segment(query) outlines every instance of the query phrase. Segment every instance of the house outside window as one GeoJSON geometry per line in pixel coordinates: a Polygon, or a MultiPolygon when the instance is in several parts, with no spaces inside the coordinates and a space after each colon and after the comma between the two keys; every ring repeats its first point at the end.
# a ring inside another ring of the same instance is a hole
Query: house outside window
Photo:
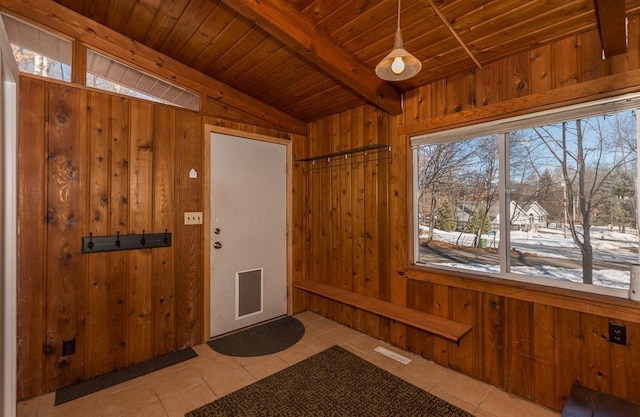
{"type": "Polygon", "coordinates": [[[638,97],[631,96],[436,133],[412,138],[414,164],[415,264],[447,269],[461,270],[542,284],[621,296],[627,296],[630,264],[638,263],[638,227],[637,158],[638,125],[636,109],[640,104],[638,97]]]}

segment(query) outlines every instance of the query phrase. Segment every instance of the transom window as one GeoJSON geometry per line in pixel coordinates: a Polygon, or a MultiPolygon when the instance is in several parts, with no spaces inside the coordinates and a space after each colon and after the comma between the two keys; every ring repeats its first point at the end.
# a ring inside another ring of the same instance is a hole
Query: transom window
{"type": "Polygon", "coordinates": [[[18,68],[22,72],[69,82],[71,81],[71,65],[72,47],[71,42],[3,14],[2,20],[9,39],[18,68]]]}
{"type": "Polygon", "coordinates": [[[638,234],[637,157],[638,127],[636,108],[640,105],[636,96],[617,99],[479,125],[412,138],[414,153],[414,208],[416,229],[415,258],[417,264],[468,270],[538,283],[625,296],[629,286],[629,264],[638,263],[638,234]]]}
{"type": "Polygon", "coordinates": [[[87,53],[87,65],[86,82],[87,86],[148,100],[177,106],[194,110],[199,110],[199,95],[164,81],[89,49],[87,53]]]}
{"type": "MultiPolygon", "coordinates": [[[[87,48],[86,61],[86,86],[147,100],[163,103],[198,111],[200,107],[200,98],[198,94],[131,67],[122,62],[87,48]]],[[[69,82],[72,78],[72,42],[4,14],[0,14],[11,45],[18,67],[22,72],[69,82]]]]}

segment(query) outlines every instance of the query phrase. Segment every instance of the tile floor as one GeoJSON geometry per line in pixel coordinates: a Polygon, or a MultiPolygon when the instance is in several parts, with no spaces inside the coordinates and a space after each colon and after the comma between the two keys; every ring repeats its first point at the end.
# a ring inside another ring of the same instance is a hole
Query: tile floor
{"type": "Polygon", "coordinates": [[[183,417],[184,413],[287,367],[335,344],[340,345],[382,368],[470,412],[477,417],[508,417],[512,416],[551,417],[560,414],[512,396],[492,386],[442,367],[310,312],[305,312],[296,316],[307,327],[303,339],[288,350],[268,356],[248,358],[230,357],[214,352],[205,344],[194,347],[199,356],[187,361],[55,407],[53,393],[18,403],[18,417],[47,417],[51,416],[80,417],[98,416],[103,417],[183,417]],[[405,365],[374,351],[380,345],[413,360],[405,365]]]}

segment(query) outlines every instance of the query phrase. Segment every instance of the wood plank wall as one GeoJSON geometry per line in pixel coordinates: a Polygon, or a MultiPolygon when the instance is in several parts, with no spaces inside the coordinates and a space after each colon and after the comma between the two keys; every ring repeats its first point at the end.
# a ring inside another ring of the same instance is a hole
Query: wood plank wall
{"type": "Polygon", "coordinates": [[[308,183],[305,270],[300,276],[470,324],[474,327],[459,347],[429,334],[365,314],[298,290],[294,292],[296,310],[314,311],[464,373],[556,410],[562,408],[573,381],[640,403],[640,308],[630,301],[591,296],[573,299],[571,293],[549,292],[531,285],[524,287],[495,280],[478,280],[405,267],[409,261],[409,166],[412,160],[407,137],[429,129],[433,120],[439,129],[472,123],[478,109],[485,109],[483,116],[500,117],[500,112],[516,105],[524,109],[542,104],[539,99],[546,93],[579,95],[582,86],[589,85],[595,93],[581,92],[584,98],[615,85],[636,91],[640,64],[640,21],[637,16],[629,20],[629,53],[602,61],[597,31],[590,32],[487,65],[483,69],[454,76],[409,92],[405,95],[404,116],[395,118],[380,114],[366,106],[312,123],[309,130],[310,142],[305,155],[310,156],[367,143],[389,143],[393,145],[393,163],[387,167],[359,166],[304,174],[308,183]],[[627,324],[628,346],[608,343],[609,320],[627,324]],[[617,74],[631,76],[611,80],[617,74]]]}
{"type": "MultiPolygon", "coordinates": [[[[233,120],[217,117],[219,113],[205,110],[202,114],[30,76],[22,76],[20,81],[19,170],[19,217],[18,398],[25,399],[173,351],[203,342],[206,249],[203,226],[183,226],[184,211],[202,211],[207,193],[203,174],[197,179],[187,178],[190,168],[204,174],[203,132],[205,124],[293,141],[293,160],[303,157],[307,137],[247,123],[245,116],[233,120]],[[91,232],[96,236],[104,235],[164,232],[165,228],[172,233],[173,247],[86,255],[81,253],[81,238],[91,232]],[[62,340],[76,338],[76,354],[61,357],[62,340]]],[[[302,239],[304,224],[305,185],[302,174],[293,175],[292,192],[299,204],[290,208],[293,270],[302,271],[304,245],[295,239],[302,239]]],[[[302,165],[296,164],[293,169],[301,172],[302,165]]]]}
{"type": "Polygon", "coordinates": [[[19,224],[18,397],[26,398],[167,353],[202,341],[203,299],[203,226],[182,226],[181,215],[183,211],[201,211],[203,204],[202,178],[188,179],[191,167],[202,173],[202,115],[192,112],[24,76],[20,80],[19,171],[19,224]],[[98,235],[162,233],[166,230],[172,233],[173,245],[167,248],[88,254],[81,254],[81,238],[91,233],[98,235]],[[76,354],[61,357],[62,340],[76,338],[76,354]]]}
{"type": "MultiPolygon", "coordinates": [[[[308,162],[299,163],[306,182],[306,190],[304,271],[293,276],[297,280],[307,277],[334,286],[381,299],[389,300],[388,280],[378,279],[389,275],[388,256],[381,255],[388,252],[389,211],[387,185],[389,181],[390,161],[375,161],[376,156],[385,154],[373,154],[370,161],[363,161],[353,164],[339,157],[334,158],[331,164],[322,159],[312,164],[308,162]]],[[[388,139],[388,115],[370,106],[364,106],[309,124],[310,143],[305,150],[308,156],[318,156],[374,144],[386,144],[388,139]]],[[[296,290],[300,298],[293,300],[297,311],[308,308],[318,311],[326,307],[330,316],[345,324],[357,323],[357,327],[380,337],[388,337],[388,326],[376,316],[336,304],[325,304],[320,298],[308,296],[296,290]]]]}

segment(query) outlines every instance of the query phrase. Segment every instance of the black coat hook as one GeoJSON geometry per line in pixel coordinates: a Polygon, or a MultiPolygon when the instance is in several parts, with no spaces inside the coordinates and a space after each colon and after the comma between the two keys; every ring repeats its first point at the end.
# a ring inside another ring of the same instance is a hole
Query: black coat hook
{"type": "Polygon", "coordinates": [[[92,253],[138,249],[147,249],[165,247],[170,247],[172,243],[171,240],[171,235],[166,228],[164,233],[146,233],[146,230],[142,230],[142,234],[126,234],[122,235],[118,231],[116,235],[100,236],[95,236],[91,233],[87,236],[82,238],[82,253],[92,253]]]}

